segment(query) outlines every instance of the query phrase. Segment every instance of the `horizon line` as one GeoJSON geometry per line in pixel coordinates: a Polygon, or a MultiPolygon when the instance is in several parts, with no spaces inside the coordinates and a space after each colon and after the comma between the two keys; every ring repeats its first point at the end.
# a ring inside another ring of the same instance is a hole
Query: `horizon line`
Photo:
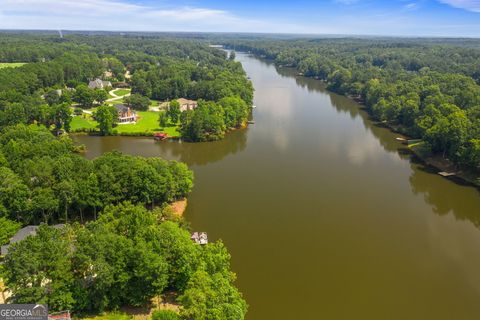
{"type": "Polygon", "coordinates": [[[194,34],[226,34],[233,35],[237,34],[246,35],[275,35],[292,36],[315,37],[342,37],[365,38],[394,38],[415,39],[413,38],[422,39],[471,39],[476,40],[480,39],[480,36],[457,36],[435,35],[399,35],[377,34],[354,34],[316,33],[298,33],[278,32],[280,33],[273,32],[229,31],[172,31],[155,31],[133,30],[125,31],[127,30],[111,30],[67,29],[57,28],[59,29],[17,29],[10,29],[0,28],[0,33],[17,31],[26,32],[32,31],[35,32],[56,32],[60,31],[69,32],[95,32],[118,33],[168,33],[175,34],[173,33],[194,34]]]}

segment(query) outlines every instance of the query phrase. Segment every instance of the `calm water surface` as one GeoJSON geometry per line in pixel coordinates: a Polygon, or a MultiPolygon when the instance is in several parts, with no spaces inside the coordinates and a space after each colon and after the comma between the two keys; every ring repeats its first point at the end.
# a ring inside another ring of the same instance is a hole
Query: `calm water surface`
{"type": "Polygon", "coordinates": [[[295,77],[292,71],[286,70],[244,54],[238,54],[236,58],[242,62],[255,87],[255,124],[246,129],[229,134],[222,142],[196,144],[172,142],[154,143],[151,139],[115,137],[78,137],[89,149],[87,156],[94,157],[114,149],[137,155],[157,156],[186,162],[195,172],[195,187],[190,197],[186,215],[195,230],[207,231],[212,239],[223,239],[231,252],[233,269],[238,275],[238,285],[250,305],[248,319],[476,319],[480,318],[480,196],[476,189],[458,185],[425,170],[422,165],[413,163],[390,131],[372,125],[363,111],[352,101],[326,91],[318,81],[295,77]]]}

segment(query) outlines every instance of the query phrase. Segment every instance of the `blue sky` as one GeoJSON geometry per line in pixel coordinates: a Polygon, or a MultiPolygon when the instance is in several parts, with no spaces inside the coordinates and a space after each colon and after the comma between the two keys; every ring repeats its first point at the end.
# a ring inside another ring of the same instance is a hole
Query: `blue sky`
{"type": "Polygon", "coordinates": [[[480,0],[393,0],[389,1],[371,0],[319,0],[315,1],[303,0],[290,1],[282,0],[255,1],[251,0],[236,1],[204,0],[71,0],[0,0],[0,29],[62,29],[85,30],[140,31],[194,31],[284,33],[333,34],[413,36],[453,36],[480,37],[480,0]]]}

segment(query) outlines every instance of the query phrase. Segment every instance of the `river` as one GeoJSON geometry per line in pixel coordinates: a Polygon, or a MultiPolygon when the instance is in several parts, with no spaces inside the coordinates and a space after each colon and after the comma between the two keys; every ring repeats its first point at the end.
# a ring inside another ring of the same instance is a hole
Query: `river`
{"type": "Polygon", "coordinates": [[[115,149],[135,155],[157,156],[186,162],[195,172],[195,186],[185,215],[195,231],[207,231],[211,240],[222,239],[232,253],[232,266],[238,277],[237,283],[249,305],[248,320],[279,319],[420,319],[480,319],[480,193],[474,188],[457,184],[430,172],[421,164],[414,162],[393,133],[373,125],[356,103],[346,98],[326,91],[321,82],[296,76],[292,70],[276,68],[273,64],[239,52],[236,59],[242,62],[255,87],[254,123],[249,128],[229,133],[223,141],[208,143],[182,143],[170,141],[155,143],[152,139],[121,137],[78,137],[78,141],[88,146],[87,158],[115,149]]]}

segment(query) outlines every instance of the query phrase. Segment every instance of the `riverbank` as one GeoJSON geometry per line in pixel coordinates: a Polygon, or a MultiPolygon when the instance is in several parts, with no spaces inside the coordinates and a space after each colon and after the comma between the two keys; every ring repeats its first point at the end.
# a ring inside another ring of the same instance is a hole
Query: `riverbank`
{"type": "MultiPolygon", "coordinates": [[[[111,136],[123,136],[152,137],[157,133],[163,133],[167,134],[167,140],[172,138],[176,139],[181,138],[180,128],[180,124],[174,125],[169,125],[160,129],[158,122],[158,112],[151,111],[138,112],[139,116],[137,123],[125,124],[118,125],[114,128],[113,128],[111,136]]],[[[80,116],[76,116],[72,120],[70,133],[74,135],[84,135],[99,136],[100,132],[98,129],[98,123],[91,118],[80,116]]],[[[233,131],[244,129],[248,127],[248,121],[244,121],[238,128],[228,128],[225,133],[227,134],[233,131]]]]}
{"type": "MultiPolygon", "coordinates": [[[[413,148],[409,146],[408,150],[420,160],[429,166],[436,169],[437,173],[444,172],[449,173],[444,177],[454,182],[466,183],[475,187],[480,188],[480,177],[478,174],[460,169],[453,162],[438,155],[433,155],[423,152],[417,148],[413,148]],[[450,175],[451,173],[455,173],[455,175],[450,175]]],[[[372,118],[372,115],[369,111],[364,101],[360,95],[343,94],[336,92],[327,89],[328,81],[321,79],[317,76],[307,76],[302,73],[295,67],[286,65],[279,65],[275,63],[275,59],[271,59],[261,55],[249,52],[247,52],[258,59],[272,62],[278,68],[294,70],[294,77],[311,79],[319,82],[323,84],[324,88],[328,91],[339,95],[345,97],[354,102],[369,115],[369,119],[374,125],[386,128],[393,132],[404,136],[406,140],[413,139],[400,127],[395,126],[385,122],[379,122],[372,118]]]]}
{"type": "Polygon", "coordinates": [[[473,173],[468,171],[462,170],[457,168],[453,162],[438,155],[431,155],[425,147],[424,142],[420,142],[408,146],[408,148],[416,157],[429,166],[436,169],[438,174],[443,173],[442,176],[454,182],[458,182],[459,179],[461,182],[470,184],[480,189],[480,178],[473,173]]]}
{"type": "Polygon", "coordinates": [[[176,201],[170,204],[169,207],[175,215],[179,216],[183,216],[184,213],[186,209],[188,203],[187,198],[185,198],[176,201]]]}
{"type": "MultiPolygon", "coordinates": [[[[113,135],[128,136],[144,136],[148,137],[153,135],[158,132],[165,133],[172,138],[176,138],[180,137],[180,125],[170,125],[160,129],[159,122],[159,112],[153,111],[138,111],[139,120],[135,123],[127,124],[120,124],[113,128],[113,135]]],[[[98,123],[89,116],[77,116],[72,118],[71,127],[71,132],[75,134],[78,133],[83,133],[93,135],[99,135],[98,123]]]]}
{"type": "MultiPolygon", "coordinates": [[[[361,109],[365,111],[369,116],[369,120],[376,126],[385,128],[394,133],[401,135],[400,139],[404,139],[409,151],[420,160],[427,165],[435,169],[437,174],[444,173],[448,173],[442,176],[453,182],[457,183],[459,182],[468,184],[480,189],[480,176],[479,176],[472,172],[459,168],[450,160],[444,158],[440,155],[431,154],[424,146],[425,146],[423,142],[419,142],[414,144],[408,145],[408,140],[413,140],[413,137],[408,136],[401,127],[395,126],[385,122],[379,122],[372,118],[372,115],[369,111],[365,103],[361,97],[341,94],[328,90],[333,93],[343,96],[357,103],[361,109]]],[[[327,85],[326,81],[318,79],[315,77],[308,77],[303,75],[297,74],[297,77],[303,77],[319,81],[327,85]]]]}

